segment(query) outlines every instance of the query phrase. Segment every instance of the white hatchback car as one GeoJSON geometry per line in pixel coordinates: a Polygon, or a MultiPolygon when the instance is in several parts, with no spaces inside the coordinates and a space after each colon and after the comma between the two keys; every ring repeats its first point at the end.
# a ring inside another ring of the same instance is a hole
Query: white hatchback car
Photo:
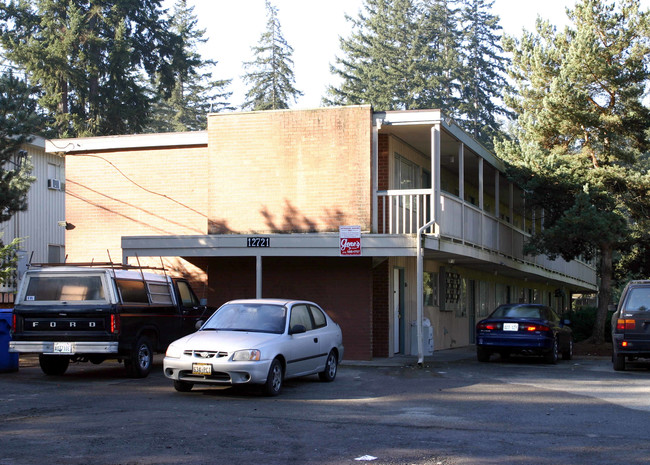
{"type": "Polygon", "coordinates": [[[317,304],[307,301],[270,299],[232,300],[219,308],[202,326],[197,332],[175,341],[169,345],[164,361],[164,375],[173,380],[175,389],[181,392],[190,391],[194,384],[221,385],[235,385],[262,384],[265,394],[272,396],[280,394],[284,379],[314,374],[318,374],[321,380],[329,382],[335,379],[338,366],[344,355],[341,329],[317,304]]]}

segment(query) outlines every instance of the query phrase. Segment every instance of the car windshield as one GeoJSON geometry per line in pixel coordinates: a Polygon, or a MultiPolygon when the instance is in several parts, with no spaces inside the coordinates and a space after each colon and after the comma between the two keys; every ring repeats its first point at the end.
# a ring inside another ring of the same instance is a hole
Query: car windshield
{"type": "Polygon", "coordinates": [[[624,310],[626,312],[644,312],[650,310],[650,287],[636,287],[629,290],[628,296],[625,303],[624,310]]]}
{"type": "Polygon", "coordinates": [[[286,308],[281,305],[264,304],[254,303],[232,303],[223,306],[213,314],[213,315],[205,324],[202,329],[205,330],[220,330],[254,332],[264,332],[280,334],[284,332],[286,323],[286,308]]]}
{"type": "Polygon", "coordinates": [[[518,305],[514,306],[503,306],[496,309],[491,316],[493,318],[541,318],[541,311],[540,307],[529,306],[523,305],[518,305]]]}

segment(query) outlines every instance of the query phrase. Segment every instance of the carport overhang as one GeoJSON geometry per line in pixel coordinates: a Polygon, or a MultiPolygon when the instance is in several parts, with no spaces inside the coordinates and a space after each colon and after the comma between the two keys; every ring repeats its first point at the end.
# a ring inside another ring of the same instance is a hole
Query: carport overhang
{"type": "MultiPolygon", "coordinates": [[[[340,257],[339,233],[271,234],[252,234],[145,236],[123,236],[121,242],[123,263],[127,263],[130,257],[180,257],[185,258],[208,257],[257,257],[257,289],[261,290],[261,270],[263,257],[340,257]],[[268,238],[267,247],[251,247],[250,238],[268,238]]],[[[508,258],[486,250],[427,234],[423,241],[424,258],[446,263],[448,267],[463,267],[512,278],[541,282],[570,289],[575,292],[596,292],[598,287],[594,284],[582,281],[575,277],[551,271],[544,268],[508,258]]],[[[375,263],[379,263],[390,257],[417,257],[416,236],[361,233],[361,257],[372,257],[375,263]]],[[[356,257],[341,257],[348,260],[356,257]]]]}

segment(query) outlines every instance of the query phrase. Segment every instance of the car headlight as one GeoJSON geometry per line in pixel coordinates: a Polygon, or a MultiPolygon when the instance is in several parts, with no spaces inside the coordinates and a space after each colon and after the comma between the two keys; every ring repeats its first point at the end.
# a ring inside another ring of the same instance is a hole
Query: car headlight
{"type": "Polygon", "coordinates": [[[183,350],[180,344],[173,344],[173,343],[168,346],[166,353],[166,356],[172,358],[180,358],[183,352],[183,350]]]}
{"type": "Polygon", "coordinates": [[[254,350],[242,350],[234,352],[232,360],[235,361],[259,361],[261,358],[261,352],[258,350],[252,349],[254,350]]]}

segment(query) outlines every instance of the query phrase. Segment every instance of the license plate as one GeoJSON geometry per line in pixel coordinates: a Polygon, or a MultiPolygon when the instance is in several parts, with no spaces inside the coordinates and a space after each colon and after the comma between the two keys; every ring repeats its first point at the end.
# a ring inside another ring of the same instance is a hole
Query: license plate
{"type": "Polygon", "coordinates": [[[506,331],[518,331],[518,323],[503,323],[503,330],[506,331]]]}
{"type": "Polygon", "coordinates": [[[74,353],[75,347],[74,349],[74,344],[70,342],[54,342],[53,345],[53,353],[64,354],[70,354],[74,353]]]}
{"type": "Polygon", "coordinates": [[[197,363],[193,363],[192,369],[193,367],[192,374],[195,375],[211,375],[212,371],[212,365],[210,364],[197,363]]]}

